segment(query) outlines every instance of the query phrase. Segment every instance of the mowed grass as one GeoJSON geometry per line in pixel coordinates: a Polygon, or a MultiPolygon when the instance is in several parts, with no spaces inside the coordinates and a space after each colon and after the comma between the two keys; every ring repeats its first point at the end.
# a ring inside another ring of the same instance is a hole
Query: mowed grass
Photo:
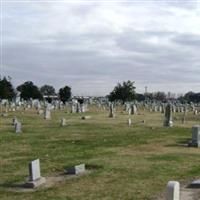
{"type": "Polygon", "coordinates": [[[157,195],[165,190],[166,185],[169,180],[185,181],[195,178],[200,177],[200,149],[196,148],[189,148],[184,146],[191,137],[191,129],[192,125],[199,124],[200,116],[194,116],[191,112],[187,115],[185,124],[181,123],[182,114],[175,114],[174,128],[167,128],[163,127],[163,114],[159,113],[151,113],[141,110],[139,115],[135,116],[131,116],[133,124],[130,128],[127,124],[128,115],[123,112],[121,108],[117,108],[115,120],[108,118],[108,111],[99,110],[93,107],[87,114],[93,117],[88,120],[80,120],[81,114],[71,114],[65,110],[52,112],[52,120],[44,120],[42,116],[37,115],[35,110],[10,112],[8,117],[0,117],[0,199],[5,200],[71,200],[114,200],[118,199],[127,200],[147,200],[156,199],[157,195]],[[10,190],[13,185],[25,182],[28,176],[28,163],[36,158],[40,158],[42,176],[46,177],[58,175],[67,167],[83,163],[92,166],[97,166],[89,174],[58,184],[51,188],[38,190],[30,193],[15,192],[10,190]],[[22,128],[23,132],[20,134],[15,134],[12,124],[12,119],[15,115],[22,123],[22,128]],[[60,120],[63,116],[66,118],[68,126],[64,127],[60,127],[60,120]],[[145,119],[145,123],[140,122],[145,119]]]}

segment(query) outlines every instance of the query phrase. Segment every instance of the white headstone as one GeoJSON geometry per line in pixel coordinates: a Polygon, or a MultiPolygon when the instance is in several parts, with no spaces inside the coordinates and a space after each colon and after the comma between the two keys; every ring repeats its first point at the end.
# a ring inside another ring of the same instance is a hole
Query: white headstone
{"type": "Polygon", "coordinates": [[[66,120],[67,119],[63,118],[61,120],[61,126],[66,126],[66,120]]]}
{"type": "Polygon", "coordinates": [[[128,120],[128,126],[131,126],[132,122],[130,118],[128,120]]]}
{"type": "Polygon", "coordinates": [[[67,169],[67,173],[70,174],[80,174],[85,172],[85,164],[79,164],[81,165],[77,165],[71,168],[67,169]]]}
{"type": "Polygon", "coordinates": [[[15,133],[21,133],[21,123],[17,121],[16,120],[15,127],[15,133]]]}
{"type": "Polygon", "coordinates": [[[51,119],[51,112],[49,108],[46,108],[44,114],[44,118],[47,119],[51,119]]]}
{"type": "Polygon", "coordinates": [[[166,198],[166,200],[180,200],[180,186],[179,182],[175,181],[169,181],[167,185],[166,198]]]}
{"type": "Polygon", "coordinates": [[[30,181],[34,181],[41,178],[40,169],[40,163],[39,159],[37,159],[35,160],[30,162],[29,165],[29,175],[30,181]]]}

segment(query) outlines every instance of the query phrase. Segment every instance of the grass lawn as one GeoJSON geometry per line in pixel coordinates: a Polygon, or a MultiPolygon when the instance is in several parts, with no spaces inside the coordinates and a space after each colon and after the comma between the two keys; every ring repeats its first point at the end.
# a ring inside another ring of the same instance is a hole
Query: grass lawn
{"type": "Polygon", "coordinates": [[[187,115],[185,124],[181,124],[181,118],[183,114],[175,114],[174,127],[170,128],[163,127],[163,114],[140,111],[140,115],[135,116],[131,116],[133,125],[129,128],[126,120],[130,117],[118,108],[115,119],[108,118],[108,111],[99,111],[95,108],[91,108],[87,114],[93,117],[87,120],[80,120],[81,114],[71,114],[64,111],[52,111],[52,120],[44,120],[42,116],[37,115],[36,110],[9,112],[8,117],[0,117],[0,199],[3,200],[110,200],[149,200],[154,199],[157,195],[165,190],[166,185],[169,180],[185,181],[189,179],[200,177],[200,149],[196,148],[189,148],[184,146],[191,137],[191,126],[199,124],[200,116],[194,116],[191,112],[187,115]],[[25,181],[28,176],[28,163],[36,158],[40,158],[42,176],[47,177],[61,173],[67,167],[83,163],[96,166],[96,170],[91,170],[91,173],[76,179],[66,181],[51,188],[38,190],[30,193],[26,193],[10,191],[10,186],[17,183],[25,181]],[[13,130],[12,121],[14,115],[22,122],[22,127],[23,133],[19,134],[15,134],[13,130]],[[65,127],[60,127],[60,118],[65,117],[69,125],[65,127]],[[140,122],[145,119],[145,124],[140,122]]]}

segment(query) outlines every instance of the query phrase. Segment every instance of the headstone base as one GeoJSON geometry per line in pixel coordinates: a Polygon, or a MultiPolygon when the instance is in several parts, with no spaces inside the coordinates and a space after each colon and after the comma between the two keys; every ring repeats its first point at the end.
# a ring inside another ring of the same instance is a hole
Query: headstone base
{"type": "Polygon", "coordinates": [[[81,119],[84,120],[91,119],[91,116],[82,116],[81,119]]]}
{"type": "Polygon", "coordinates": [[[40,178],[34,181],[30,181],[24,184],[24,187],[27,188],[36,188],[42,185],[46,182],[46,179],[43,177],[40,178]]]}
{"type": "Polygon", "coordinates": [[[199,148],[200,147],[200,143],[199,145],[197,142],[190,141],[188,144],[188,147],[195,147],[199,148]]]}
{"type": "Polygon", "coordinates": [[[191,189],[192,188],[200,188],[200,179],[198,179],[194,181],[190,184],[191,189]]]}
{"type": "Polygon", "coordinates": [[[66,170],[67,174],[76,174],[74,175],[85,173],[86,172],[85,165],[86,164],[79,164],[81,165],[77,165],[73,167],[69,168],[66,170]]]}

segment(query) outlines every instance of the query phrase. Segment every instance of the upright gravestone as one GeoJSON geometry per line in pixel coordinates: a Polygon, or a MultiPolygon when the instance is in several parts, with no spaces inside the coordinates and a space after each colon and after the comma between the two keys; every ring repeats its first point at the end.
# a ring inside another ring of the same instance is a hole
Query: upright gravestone
{"type": "Polygon", "coordinates": [[[197,115],[198,114],[198,110],[195,109],[194,111],[194,115],[197,115]]]}
{"type": "Polygon", "coordinates": [[[17,120],[14,126],[15,126],[15,133],[21,133],[21,123],[18,121],[17,120]]]}
{"type": "Polygon", "coordinates": [[[38,110],[38,115],[41,115],[45,112],[41,109],[38,110]]]}
{"type": "Polygon", "coordinates": [[[159,112],[163,113],[162,112],[162,106],[160,104],[159,108],[159,112]]]}
{"type": "Polygon", "coordinates": [[[131,107],[131,114],[133,115],[137,115],[137,108],[135,104],[132,104],[131,107]]]}
{"type": "Polygon", "coordinates": [[[163,103],[162,108],[162,109],[161,113],[165,113],[165,105],[163,103]]]}
{"type": "Polygon", "coordinates": [[[180,200],[180,186],[179,182],[175,181],[169,181],[167,185],[166,198],[166,200],[180,200]]]}
{"type": "Polygon", "coordinates": [[[131,126],[132,122],[130,118],[128,120],[128,126],[131,126]]]}
{"type": "Polygon", "coordinates": [[[73,104],[71,106],[71,113],[76,113],[76,106],[77,105],[73,104]]]}
{"type": "Polygon", "coordinates": [[[163,125],[166,127],[172,127],[173,126],[172,115],[172,105],[171,104],[167,104],[166,108],[165,109],[165,117],[163,125]]]}
{"type": "Polygon", "coordinates": [[[45,108],[44,117],[44,118],[48,120],[49,119],[51,119],[51,112],[49,108],[45,108]]]}
{"type": "Polygon", "coordinates": [[[46,179],[43,177],[41,177],[40,168],[40,163],[39,159],[37,159],[35,160],[30,162],[29,165],[29,182],[25,183],[25,187],[32,188],[34,188],[40,186],[40,185],[45,183],[46,179]]]}
{"type": "Polygon", "coordinates": [[[192,127],[192,142],[188,144],[190,145],[188,146],[199,147],[200,147],[200,125],[196,125],[192,127]]]}
{"type": "Polygon", "coordinates": [[[109,108],[109,118],[114,118],[114,107],[112,103],[110,103],[109,108]]]}
{"type": "Polygon", "coordinates": [[[67,119],[63,118],[62,117],[60,125],[62,126],[66,126],[66,120],[67,119]]]}
{"type": "Polygon", "coordinates": [[[16,117],[14,117],[12,121],[12,123],[15,127],[15,125],[17,122],[18,121],[16,117]]]}

